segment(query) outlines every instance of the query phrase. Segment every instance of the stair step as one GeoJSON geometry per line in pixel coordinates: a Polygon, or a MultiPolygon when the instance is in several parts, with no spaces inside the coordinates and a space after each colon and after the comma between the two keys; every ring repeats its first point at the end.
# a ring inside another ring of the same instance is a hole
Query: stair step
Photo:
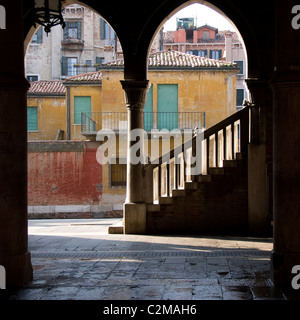
{"type": "Polygon", "coordinates": [[[216,167],[213,167],[209,168],[209,171],[211,175],[223,175],[224,173],[224,168],[222,167],[220,168],[216,167]]]}
{"type": "Polygon", "coordinates": [[[211,175],[199,175],[198,178],[198,182],[211,182],[211,175]]]}
{"type": "Polygon", "coordinates": [[[235,160],[223,160],[223,167],[237,167],[237,161],[235,160]]]}
{"type": "Polygon", "coordinates": [[[186,195],[186,190],[180,189],[175,189],[173,190],[172,191],[172,197],[185,197],[186,195]]]}
{"type": "Polygon", "coordinates": [[[160,205],[158,204],[147,204],[147,211],[150,212],[159,212],[160,210],[160,205]]]}
{"type": "Polygon", "coordinates": [[[159,204],[171,204],[173,203],[173,199],[172,197],[162,196],[163,197],[159,197],[159,204]]]}
{"type": "Polygon", "coordinates": [[[198,188],[198,183],[196,182],[185,182],[185,184],[184,189],[189,190],[197,190],[198,188]]]}
{"type": "Polygon", "coordinates": [[[124,232],[124,230],[123,221],[121,221],[111,226],[109,226],[108,230],[108,234],[123,234],[124,232]]]}

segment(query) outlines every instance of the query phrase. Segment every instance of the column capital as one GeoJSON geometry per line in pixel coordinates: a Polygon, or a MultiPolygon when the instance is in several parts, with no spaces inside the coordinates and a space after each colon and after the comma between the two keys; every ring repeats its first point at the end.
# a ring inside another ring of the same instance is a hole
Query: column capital
{"type": "Polygon", "coordinates": [[[122,87],[125,92],[126,104],[127,108],[132,109],[143,109],[144,106],[146,102],[147,93],[149,89],[150,85],[150,84],[149,80],[120,80],[122,87]]]}

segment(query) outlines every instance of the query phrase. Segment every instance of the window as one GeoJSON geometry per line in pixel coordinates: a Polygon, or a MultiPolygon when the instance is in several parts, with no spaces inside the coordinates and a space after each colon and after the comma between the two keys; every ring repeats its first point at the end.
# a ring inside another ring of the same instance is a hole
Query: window
{"type": "Polygon", "coordinates": [[[37,81],[38,81],[38,75],[27,75],[26,77],[28,81],[32,82],[37,81]]]}
{"type": "Polygon", "coordinates": [[[105,60],[104,57],[96,57],[96,70],[98,71],[103,63],[104,63],[105,60]]]}
{"type": "Polygon", "coordinates": [[[78,64],[77,63],[77,58],[71,57],[62,57],[62,75],[65,76],[73,76],[77,75],[77,69],[74,65],[78,64]]]}
{"type": "Polygon", "coordinates": [[[33,37],[31,42],[34,43],[42,43],[43,39],[43,30],[40,26],[37,31],[35,33],[33,37]]]}
{"type": "Polygon", "coordinates": [[[89,96],[75,96],[74,99],[74,124],[81,124],[81,116],[82,112],[89,113],[91,112],[91,97],[89,96]]]}
{"type": "Polygon", "coordinates": [[[239,68],[240,69],[238,74],[241,75],[245,74],[244,73],[244,69],[243,71],[244,67],[244,61],[235,61],[234,60],[235,64],[236,62],[239,68]]]}
{"type": "Polygon", "coordinates": [[[222,50],[210,50],[210,58],[213,59],[218,60],[222,58],[222,50]]]}
{"type": "Polygon", "coordinates": [[[209,40],[210,38],[210,32],[207,30],[203,30],[202,33],[202,39],[205,40],[209,40]]]}
{"type": "Polygon", "coordinates": [[[237,106],[241,106],[243,105],[244,97],[244,89],[237,89],[236,96],[236,104],[237,106]]]}
{"type": "Polygon", "coordinates": [[[37,107],[27,107],[27,131],[37,131],[38,129],[38,122],[37,111],[37,107]]]}
{"type": "Polygon", "coordinates": [[[207,50],[199,50],[198,52],[198,56],[203,57],[207,57],[207,50]]]}
{"type": "Polygon", "coordinates": [[[115,38],[115,33],[113,29],[110,26],[104,19],[100,18],[100,39],[103,40],[114,40],[115,38]]]}
{"type": "Polygon", "coordinates": [[[126,168],[127,168],[126,164],[123,163],[126,161],[120,161],[120,158],[116,158],[116,164],[110,164],[110,183],[111,187],[125,187],[126,185],[126,168]]]}
{"type": "Polygon", "coordinates": [[[64,40],[74,39],[81,40],[81,21],[72,22],[68,21],[66,21],[66,26],[64,29],[64,40]]]}

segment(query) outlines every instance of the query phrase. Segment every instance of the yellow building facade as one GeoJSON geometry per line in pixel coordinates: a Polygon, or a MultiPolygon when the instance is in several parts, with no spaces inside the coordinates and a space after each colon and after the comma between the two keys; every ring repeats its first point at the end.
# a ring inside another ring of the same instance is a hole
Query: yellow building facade
{"type": "MultiPolygon", "coordinates": [[[[148,134],[144,145],[145,155],[153,160],[183,142],[182,131],[189,128],[190,135],[196,126],[199,129],[208,128],[236,112],[236,75],[239,69],[233,64],[171,51],[151,55],[149,59],[148,78],[150,82],[146,105],[144,111],[144,127],[148,134]],[[172,134],[173,130],[177,130],[177,134],[172,134]]],[[[110,140],[108,163],[102,165],[102,202],[115,204],[124,202],[125,194],[127,146],[127,114],[125,96],[120,82],[123,78],[123,61],[118,61],[103,66],[99,71],[67,78],[64,82],[59,82],[60,96],[45,95],[34,98],[29,92],[28,99],[28,106],[38,106],[38,131],[28,132],[29,140],[54,140],[58,129],[65,130],[64,140],[97,140],[100,146],[107,146],[105,129],[113,130],[116,134],[114,140],[110,140]]]]}

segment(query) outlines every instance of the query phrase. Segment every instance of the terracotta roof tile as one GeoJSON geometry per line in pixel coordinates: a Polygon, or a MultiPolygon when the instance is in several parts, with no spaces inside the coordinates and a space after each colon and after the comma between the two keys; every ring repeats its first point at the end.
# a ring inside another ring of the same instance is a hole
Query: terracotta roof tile
{"type": "Polygon", "coordinates": [[[38,80],[40,81],[31,82],[31,85],[28,91],[29,96],[31,94],[33,95],[38,94],[42,95],[44,94],[61,95],[65,95],[66,88],[65,87],[62,82],[63,81],[54,81],[42,80],[38,80]]]}
{"type": "Polygon", "coordinates": [[[70,77],[65,79],[66,82],[75,81],[85,82],[96,81],[101,81],[102,79],[102,73],[98,71],[94,72],[93,72],[70,77]]]}
{"type": "MultiPolygon", "coordinates": [[[[238,66],[234,63],[202,57],[184,53],[176,51],[170,51],[163,51],[152,54],[149,57],[148,63],[149,69],[154,68],[165,68],[163,67],[172,68],[230,68],[238,66]]],[[[116,61],[113,61],[102,66],[106,67],[113,67],[124,66],[124,60],[120,60],[116,61]]]]}

